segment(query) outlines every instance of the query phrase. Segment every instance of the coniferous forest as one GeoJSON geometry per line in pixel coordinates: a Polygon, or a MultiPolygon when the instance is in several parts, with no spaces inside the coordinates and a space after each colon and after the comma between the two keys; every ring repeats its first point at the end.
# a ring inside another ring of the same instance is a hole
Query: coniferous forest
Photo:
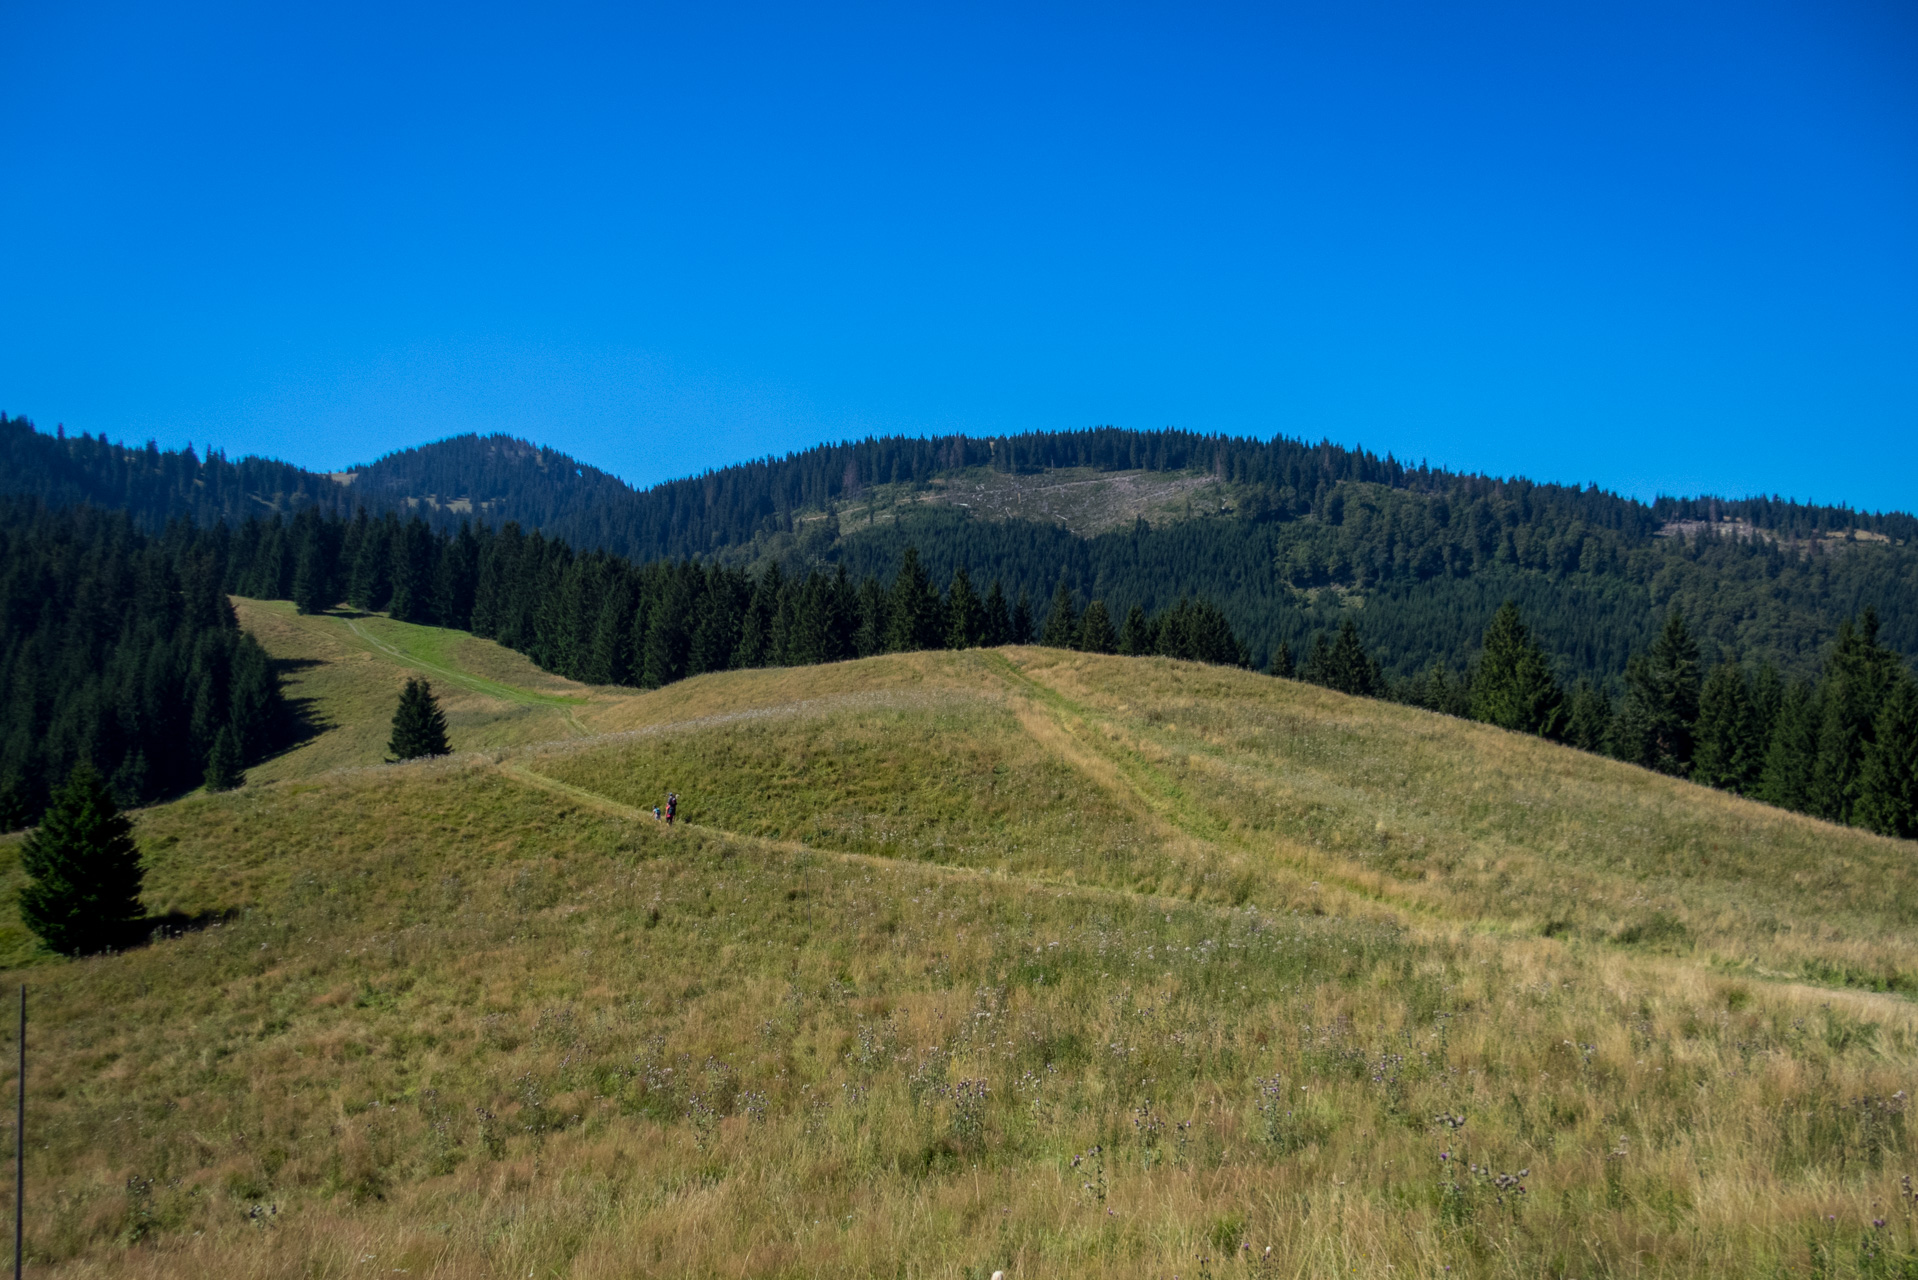
{"type": "Polygon", "coordinates": [[[82,506],[50,511],[33,500],[0,499],[0,696],[5,698],[4,738],[0,738],[0,825],[12,829],[37,817],[52,791],[82,762],[96,768],[123,805],[151,801],[202,784],[217,745],[245,760],[257,759],[278,745],[290,727],[276,676],[263,649],[239,629],[226,596],[228,571],[225,535],[176,523],[156,538],[137,532],[126,514],[82,506]]]}
{"type": "MultiPolygon", "coordinates": [[[[1018,642],[1239,664],[1530,732],[1834,820],[1909,836],[1918,810],[1918,696],[1903,657],[1918,639],[1918,521],[1766,500],[1634,503],[1593,490],[1451,474],[1327,446],[1104,430],[995,440],[885,440],[816,449],[638,493],[551,450],[472,437],[393,455],[340,481],[276,464],[44,436],[12,418],[0,428],[15,467],[8,484],[52,504],[116,505],[123,515],[15,503],[5,510],[10,540],[55,527],[103,530],[230,594],[293,600],[307,612],[339,605],[475,631],[573,679],[654,687],[710,670],[829,661],[889,651],[1018,642]],[[1053,525],[932,508],[870,528],[840,529],[834,505],[875,484],[921,484],[951,467],[1190,468],[1200,464],[1239,487],[1229,512],[1083,537],[1053,525]],[[488,518],[520,507],[540,513],[542,529],[488,518]]],[[[193,723],[192,750],[157,770],[143,734],[165,718],[151,706],[108,714],[78,692],[10,694],[3,784],[16,811],[32,810],[65,766],[90,758],[122,795],[148,797],[196,783],[212,747],[201,677],[172,682],[193,723]]],[[[9,691],[44,664],[9,613],[9,691]]],[[[275,710],[231,729],[251,760],[272,741],[275,710]]],[[[106,641],[94,635],[88,661],[107,671],[106,641]]]]}
{"type": "Polygon", "coordinates": [[[1504,600],[1515,600],[1563,679],[1618,687],[1630,657],[1652,645],[1668,608],[1679,607],[1702,645],[1801,679],[1814,675],[1843,620],[1875,607],[1888,647],[1918,653],[1918,519],[1766,498],[1633,501],[1590,488],[1454,473],[1326,444],[1107,429],[998,438],[868,439],[748,463],[641,491],[555,452],[502,437],[463,437],[397,453],[335,477],[270,461],[116,446],[96,437],[43,435],[21,418],[0,418],[0,491],[128,510],[139,528],[155,533],[176,517],[202,525],[303,512],[418,515],[434,531],[512,521],[584,552],[601,551],[638,562],[689,558],[797,573],[844,564],[853,579],[893,576],[909,543],[933,579],[948,583],[958,568],[1042,602],[1063,577],[1082,598],[1101,598],[1119,619],[1135,604],[1154,614],[1191,595],[1214,601],[1260,666],[1286,648],[1302,658],[1317,634],[1336,635],[1349,619],[1387,677],[1404,681],[1442,665],[1458,677],[1477,652],[1486,623],[1504,600]],[[962,473],[1021,475],[1055,467],[1195,473],[1217,480],[1226,501],[1189,519],[1140,522],[1083,536],[1044,520],[979,518],[952,506],[897,503],[898,518],[874,524],[839,515],[891,485],[889,503],[962,473]]]}

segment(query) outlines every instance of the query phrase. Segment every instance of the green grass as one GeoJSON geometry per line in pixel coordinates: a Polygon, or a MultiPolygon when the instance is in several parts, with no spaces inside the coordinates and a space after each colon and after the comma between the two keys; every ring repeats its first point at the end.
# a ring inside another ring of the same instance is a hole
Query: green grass
{"type": "Polygon", "coordinates": [[[375,614],[344,618],[348,630],[371,649],[393,659],[399,665],[431,675],[447,683],[506,702],[537,706],[580,705],[588,700],[582,696],[547,693],[491,679],[465,668],[463,650],[474,642],[470,635],[444,628],[408,623],[375,614]]]}
{"type": "Polygon", "coordinates": [[[378,765],[385,757],[393,710],[406,679],[424,674],[432,684],[449,721],[449,737],[456,750],[489,750],[584,734],[577,715],[597,701],[620,701],[618,692],[593,690],[540,671],[522,656],[462,632],[403,623],[375,615],[328,614],[302,617],[286,602],[234,600],[241,621],[280,662],[287,694],[313,723],[314,733],[294,748],[248,771],[256,783],[312,777],[333,769],[378,765]]]}
{"type": "Polygon", "coordinates": [[[1898,1180],[1918,1165],[1904,1109],[1918,1066],[1918,1019],[1903,997],[1853,989],[1913,971],[1908,846],[1826,826],[1479,726],[1218,668],[1027,651],[904,656],[805,670],[725,673],[640,696],[557,686],[450,632],[355,650],[337,620],[277,619],[268,645],[338,643],[306,688],[339,729],[419,659],[578,705],[501,700],[488,751],[424,765],[306,771],[141,814],[153,910],[233,914],[224,925],[108,958],[36,965],[29,1253],[40,1275],[446,1275],[1297,1276],[1897,1275],[1918,1263],[1918,1236],[1898,1180]],[[690,823],[668,830],[644,812],[671,787],[690,823]],[[1525,1195],[1501,1195],[1491,1178],[1525,1170],[1525,1195]]]}

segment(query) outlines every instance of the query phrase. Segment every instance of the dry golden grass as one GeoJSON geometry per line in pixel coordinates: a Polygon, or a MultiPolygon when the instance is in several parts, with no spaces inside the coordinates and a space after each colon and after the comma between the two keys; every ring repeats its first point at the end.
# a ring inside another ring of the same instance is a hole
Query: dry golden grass
{"type": "Polygon", "coordinates": [[[1906,1115],[1918,1030],[1905,990],[1912,972],[1909,849],[1488,729],[1239,672],[1023,649],[702,677],[647,696],[580,690],[573,723],[548,711],[483,752],[427,764],[321,772],[147,811],[139,820],[155,911],[238,911],[226,924],[114,957],[36,966],[29,1254],[43,1275],[498,1275],[1299,1276],[1900,1275],[1917,1266],[1906,1115]],[[693,823],[669,830],[642,812],[671,786],[693,823]]]}

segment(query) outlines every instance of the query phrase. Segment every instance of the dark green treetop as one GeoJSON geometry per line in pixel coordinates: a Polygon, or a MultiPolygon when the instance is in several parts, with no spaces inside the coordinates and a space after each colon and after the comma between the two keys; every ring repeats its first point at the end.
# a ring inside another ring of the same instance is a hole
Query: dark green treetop
{"type": "Polygon", "coordinates": [[[1128,612],[1120,635],[1119,652],[1128,655],[1140,655],[1152,653],[1155,647],[1155,638],[1142,605],[1134,604],[1128,612]]]}
{"type": "Polygon", "coordinates": [[[946,633],[943,602],[922,566],[916,548],[908,546],[903,554],[899,571],[894,581],[889,602],[887,648],[895,653],[945,647],[946,633]]]}
{"type": "Polygon", "coordinates": [[[1758,710],[1740,664],[1729,659],[1714,667],[1701,689],[1692,768],[1692,779],[1705,785],[1746,793],[1755,788],[1763,765],[1764,742],[1758,731],[1758,710]]]}
{"type": "Polygon", "coordinates": [[[1113,628],[1109,613],[1103,601],[1094,599],[1088,606],[1082,618],[1076,648],[1086,652],[1109,654],[1116,652],[1118,647],[1118,637],[1113,628]]]}
{"type": "Polygon", "coordinates": [[[1563,727],[1566,713],[1565,700],[1545,652],[1532,640],[1515,604],[1508,600],[1499,608],[1484,632],[1481,658],[1472,682],[1472,717],[1510,730],[1556,738],[1563,727]]]}
{"type": "Polygon", "coordinates": [[[409,679],[401,695],[395,714],[388,750],[397,761],[450,754],[451,749],[447,740],[445,719],[427,680],[409,679]]]}
{"type": "Polygon", "coordinates": [[[56,791],[39,827],[29,834],[21,845],[21,865],[30,882],[21,890],[19,901],[21,920],[53,950],[71,956],[94,953],[125,942],[131,926],[145,915],[139,897],[144,871],[129,821],[119,810],[104,783],[90,765],[76,766],[65,785],[56,791]]]}
{"type": "Polygon", "coordinates": [[[985,607],[972,587],[969,575],[963,565],[956,570],[947,595],[946,611],[948,616],[946,647],[956,649],[975,647],[984,642],[986,627],[985,607]]]}
{"type": "Polygon", "coordinates": [[[1072,591],[1063,576],[1058,583],[1039,644],[1049,647],[1066,649],[1076,646],[1079,633],[1079,620],[1072,591]]]}
{"type": "Polygon", "coordinates": [[[1886,697],[1874,727],[1874,739],[1864,753],[1855,820],[1874,831],[1907,839],[1918,837],[1918,684],[1908,677],[1898,680],[1886,697]]]}
{"type": "Polygon", "coordinates": [[[1615,746],[1619,757],[1664,772],[1684,776],[1691,767],[1701,682],[1701,664],[1698,646],[1686,625],[1682,612],[1675,608],[1669,611],[1661,635],[1648,652],[1633,656],[1626,669],[1626,695],[1615,730],[1615,746]]]}
{"type": "Polygon", "coordinates": [[[1321,633],[1316,636],[1304,672],[1307,680],[1344,693],[1366,696],[1380,696],[1384,691],[1384,683],[1378,662],[1366,653],[1353,620],[1347,617],[1342,622],[1336,639],[1328,644],[1321,633]]]}
{"type": "Polygon", "coordinates": [[[223,726],[216,735],[208,756],[205,785],[208,791],[218,792],[235,789],[244,783],[245,777],[242,767],[242,756],[238,738],[230,726],[223,726]]]}

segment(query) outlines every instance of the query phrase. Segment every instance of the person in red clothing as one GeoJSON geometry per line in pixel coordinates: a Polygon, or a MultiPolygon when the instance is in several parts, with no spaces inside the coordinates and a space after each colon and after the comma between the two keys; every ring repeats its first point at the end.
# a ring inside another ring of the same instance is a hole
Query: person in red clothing
{"type": "Polygon", "coordinates": [[[674,822],[677,808],[677,793],[669,793],[666,803],[665,820],[670,825],[674,822]]]}

